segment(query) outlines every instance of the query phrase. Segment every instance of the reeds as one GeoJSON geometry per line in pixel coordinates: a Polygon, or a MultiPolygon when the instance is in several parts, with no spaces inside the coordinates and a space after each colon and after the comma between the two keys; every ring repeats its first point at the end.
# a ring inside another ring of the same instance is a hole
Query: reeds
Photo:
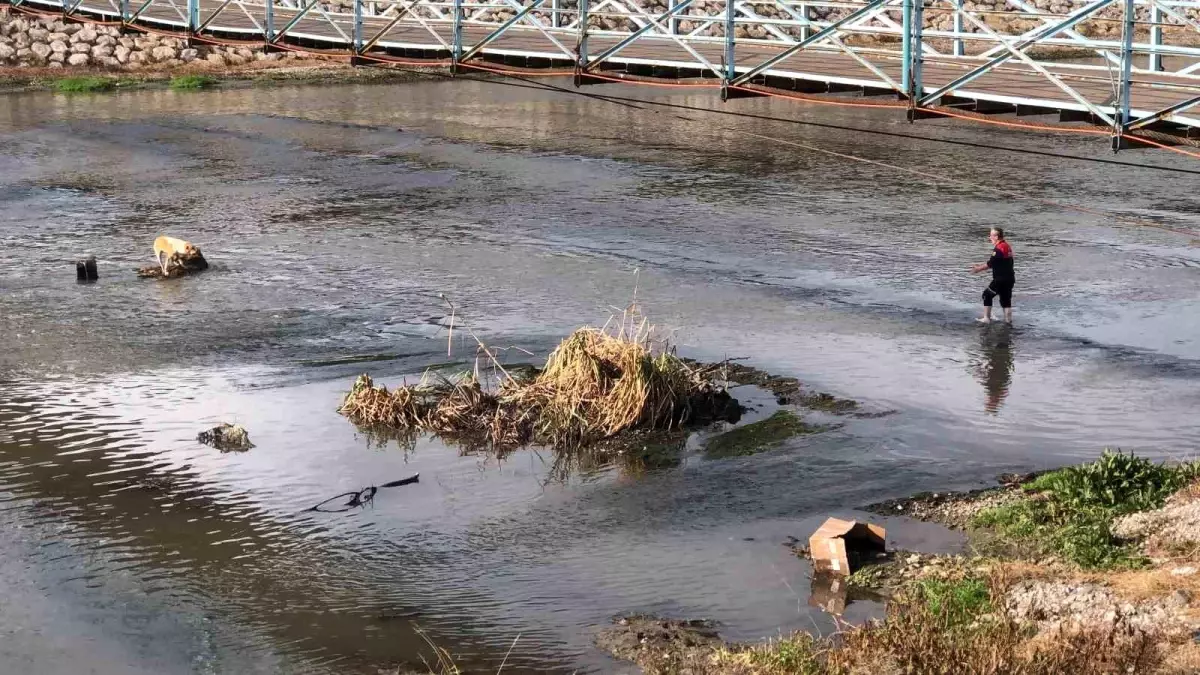
{"type": "Polygon", "coordinates": [[[580,328],[565,339],[547,358],[545,368],[519,378],[498,367],[499,386],[486,390],[475,374],[429,382],[427,377],[417,384],[390,390],[374,384],[368,375],[360,375],[338,411],[361,427],[430,432],[465,445],[506,449],[534,442],[557,447],[582,446],[632,430],[674,430],[687,423],[724,419],[740,410],[734,400],[711,379],[709,369],[689,365],[674,355],[665,340],[654,340],[652,327],[647,323],[628,324],[623,320],[618,328],[580,328]]]}

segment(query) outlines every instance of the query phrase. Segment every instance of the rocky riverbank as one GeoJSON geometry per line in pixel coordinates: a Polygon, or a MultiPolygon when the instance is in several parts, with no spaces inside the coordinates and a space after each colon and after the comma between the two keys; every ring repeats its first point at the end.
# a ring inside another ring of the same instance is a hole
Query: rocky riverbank
{"type": "Polygon", "coordinates": [[[256,63],[327,63],[327,60],[291,52],[271,53],[245,46],[194,45],[189,47],[184,39],[154,34],[123,34],[118,26],[77,23],[54,18],[22,14],[6,9],[0,9],[0,67],[14,68],[81,69],[85,68],[131,73],[146,71],[178,70],[190,66],[192,70],[222,70],[256,63]]]}
{"type": "Polygon", "coordinates": [[[1105,453],[1098,461],[1037,475],[1005,476],[997,488],[969,493],[925,494],[866,507],[874,512],[936,522],[969,534],[970,554],[950,556],[897,551],[846,578],[814,581],[813,599],[837,615],[859,594],[888,598],[886,616],[825,639],[801,633],[759,644],[725,643],[713,623],[634,616],[620,619],[598,636],[597,644],[618,658],[635,662],[648,673],[742,674],[957,673],[1140,673],[1170,675],[1200,672],[1200,585],[1200,464],[1160,465],[1129,455],[1105,453]]]}

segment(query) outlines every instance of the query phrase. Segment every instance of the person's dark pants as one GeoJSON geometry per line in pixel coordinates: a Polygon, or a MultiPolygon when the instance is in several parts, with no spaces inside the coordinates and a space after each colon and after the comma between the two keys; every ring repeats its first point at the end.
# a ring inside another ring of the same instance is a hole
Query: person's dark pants
{"type": "Polygon", "coordinates": [[[1012,292],[1015,284],[1014,280],[1005,282],[993,280],[982,293],[984,307],[992,307],[994,297],[999,296],[1001,307],[1006,309],[1011,307],[1012,292]]]}

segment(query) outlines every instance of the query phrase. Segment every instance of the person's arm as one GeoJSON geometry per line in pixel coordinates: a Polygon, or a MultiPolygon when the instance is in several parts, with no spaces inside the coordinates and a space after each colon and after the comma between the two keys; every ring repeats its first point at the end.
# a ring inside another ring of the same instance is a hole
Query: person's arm
{"type": "Polygon", "coordinates": [[[993,265],[1000,257],[999,251],[994,249],[992,257],[985,262],[976,264],[972,266],[972,273],[979,273],[984,271],[993,267],[993,265]]]}

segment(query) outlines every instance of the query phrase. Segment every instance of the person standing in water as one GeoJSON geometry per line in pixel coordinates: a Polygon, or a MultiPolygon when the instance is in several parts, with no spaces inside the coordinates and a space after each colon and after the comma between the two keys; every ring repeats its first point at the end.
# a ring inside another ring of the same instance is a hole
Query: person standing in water
{"type": "Polygon", "coordinates": [[[991,282],[982,294],[984,309],[984,315],[977,320],[982,323],[990,323],[992,318],[992,309],[993,299],[998,296],[1004,313],[1004,322],[1012,324],[1012,293],[1015,283],[1014,265],[1012,248],[1005,239],[1003,229],[997,227],[990,230],[989,238],[994,248],[992,257],[986,262],[977,264],[972,267],[972,272],[979,273],[991,268],[993,277],[991,282]]]}

